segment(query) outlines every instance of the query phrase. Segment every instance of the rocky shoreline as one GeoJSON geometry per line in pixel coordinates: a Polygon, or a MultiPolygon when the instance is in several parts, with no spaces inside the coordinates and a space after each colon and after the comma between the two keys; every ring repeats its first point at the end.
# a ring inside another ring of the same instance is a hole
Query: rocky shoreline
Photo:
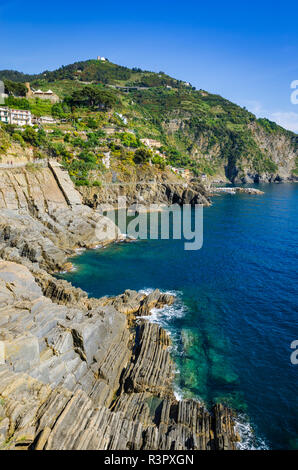
{"type": "Polygon", "coordinates": [[[111,238],[110,221],[82,203],[81,196],[74,188],[67,174],[54,167],[31,172],[23,169],[0,172],[0,449],[148,449],[152,450],[189,449],[235,449],[237,440],[232,410],[217,404],[210,412],[200,403],[194,400],[177,401],[173,393],[174,365],[169,352],[170,341],[166,332],[156,324],[151,324],[144,318],[152,308],[160,308],[173,302],[174,298],[157,290],[148,295],[128,290],[118,297],[89,298],[84,291],[52,276],[55,271],[65,269],[68,257],[81,248],[89,248],[122,239],[116,230],[111,238]],[[103,228],[100,240],[97,231],[98,224],[103,228]]]}
{"type": "Polygon", "coordinates": [[[220,193],[233,194],[231,195],[238,193],[253,195],[260,195],[264,194],[264,192],[255,188],[234,187],[233,187],[215,187],[210,189],[212,195],[214,192],[215,194],[220,193]]]}

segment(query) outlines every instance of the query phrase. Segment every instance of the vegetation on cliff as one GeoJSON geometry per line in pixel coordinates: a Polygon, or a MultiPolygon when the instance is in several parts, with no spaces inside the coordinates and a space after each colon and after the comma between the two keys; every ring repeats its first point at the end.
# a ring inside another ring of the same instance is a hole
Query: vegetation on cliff
{"type": "MultiPolygon", "coordinates": [[[[257,119],[253,114],[220,96],[197,90],[189,84],[168,76],[163,72],[155,73],[137,68],[131,69],[106,61],[88,60],[31,76],[11,71],[0,71],[0,78],[4,79],[10,95],[6,102],[8,106],[23,109],[30,109],[36,116],[51,115],[59,122],[45,128],[48,133],[41,139],[30,139],[25,135],[24,141],[36,147],[41,154],[53,156],[62,160],[77,184],[90,184],[90,172],[96,171],[95,181],[102,178],[104,154],[110,152],[113,170],[122,175],[134,171],[134,166],[151,165],[162,170],[167,166],[189,168],[196,177],[205,174],[211,178],[217,175],[236,181],[250,179],[254,181],[295,176],[297,171],[298,136],[266,119],[257,119]],[[54,105],[50,101],[23,98],[22,86],[24,81],[30,81],[32,87],[44,90],[51,88],[62,100],[54,105]],[[145,137],[160,142],[159,150],[147,148],[142,141],[145,137]]],[[[11,137],[21,142],[22,132],[16,129],[11,137]]]]}

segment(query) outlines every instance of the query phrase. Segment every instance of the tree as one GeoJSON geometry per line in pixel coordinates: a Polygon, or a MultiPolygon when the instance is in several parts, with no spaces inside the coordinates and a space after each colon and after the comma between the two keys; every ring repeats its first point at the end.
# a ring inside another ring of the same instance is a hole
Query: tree
{"type": "Polygon", "coordinates": [[[66,102],[61,102],[53,104],[51,112],[52,112],[52,116],[61,119],[69,118],[70,114],[70,108],[67,104],[66,102]]]}
{"type": "Polygon", "coordinates": [[[95,88],[96,87],[86,86],[82,90],[78,90],[74,91],[72,95],[66,99],[68,103],[72,106],[87,107],[95,108],[108,109],[112,107],[116,104],[116,100],[115,95],[111,92],[107,90],[103,90],[95,88]]]}
{"type": "Polygon", "coordinates": [[[136,164],[142,164],[150,161],[150,159],[152,155],[150,151],[151,150],[143,149],[145,148],[141,148],[137,149],[134,155],[134,157],[133,159],[136,164]]]}
{"type": "Polygon", "coordinates": [[[40,129],[36,132],[33,128],[29,127],[26,127],[26,128],[22,134],[22,136],[24,140],[32,145],[37,146],[41,146],[46,143],[46,139],[47,139],[45,131],[42,129],[40,129]]]}
{"type": "Polygon", "coordinates": [[[38,146],[38,138],[37,134],[34,129],[30,128],[32,127],[27,127],[24,131],[22,135],[22,136],[24,140],[32,145],[38,146]]]}
{"type": "Polygon", "coordinates": [[[27,92],[27,90],[26,86],[22,83],[17,83],[10,80],[6,80],[4,79],[5,92],[10,95],[25,97],[27,92]]]}
{"type": "Polygon", "coordinates": [[[29,110],[30,109],[30,105],[28,100],[25,98],[19,98],[9,95],[7,99],[5,99],[5,103],[8,107],[25,110],[29,110]]]}

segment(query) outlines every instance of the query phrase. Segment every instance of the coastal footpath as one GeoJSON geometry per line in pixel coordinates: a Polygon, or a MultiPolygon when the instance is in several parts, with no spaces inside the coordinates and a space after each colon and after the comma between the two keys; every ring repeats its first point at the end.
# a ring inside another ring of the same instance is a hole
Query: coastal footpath
{"type": "Polygon", "coordinates": [[[175,368],[169,352],[170,340],[166,332],[157,325],[145,320],[152,308],[160,308],[175,301],[174,297],[155,291],[148,295],[128,290],[116,297],[92,298],[66,281],[54,278],[53,273],[70,268],[69,258],[83,248],[93,248],[124,239],[110,220],[102,216],[93,208],[82,203],[82,196],[75,190],[69,177],[59,166],[54,164],[31,172],[26,169],[0,170],[0,449],[124,449],[177,450],[190,449],[207,450],[236,449],[238,437],[234,428],[233,411],[219,404],[207,411],[204,405],[194,400],[176,400],[173,390],[175,368]]]}

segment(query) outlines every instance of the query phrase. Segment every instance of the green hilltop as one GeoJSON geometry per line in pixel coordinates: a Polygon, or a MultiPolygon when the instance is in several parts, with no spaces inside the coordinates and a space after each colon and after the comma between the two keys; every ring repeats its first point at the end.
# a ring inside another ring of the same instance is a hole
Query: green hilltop
{"type": "Polygon", "coordinates": [[[77,184],[92,184],[92,175],[96,174],[96,183],[104,178],[106,170],[102,163],[105,152],[110,152],[112,159],[112,168],[124,175],[128,175],[151,163],[156,170],[164,171],[166,167],[190,168],[194,176],[206,176],[211,180],[218,178],[236,182],[276,181],[294,179],[298,173],[298,136],[266,119],[257,119],[252,113],[222,97],[203,90],[197,90],[188,83],[173,78],[163,72],[158,73],[120,66],[109,61],[87,60],[61,67],[56,70],[30,75],[8,70],[0,71],[0,79],[4,81],[6,90],[9,96],[5,103],[10,107],[31,110],[35,116],[52,115],[57,123],[41,126],[37,133],[29,128],[21,131],[2,124],[2,130],[6,135],[6,141],[24,146],[33,145],[35,154],[41,157],[50,155],[60,159],[67,168],[77,184]],[[49,101],[26,97],[25,82],[30,82],[31,88],[46,91],[50,88],[60,98],[60,102],[53,104],[49,101]],[[160,143],[159,149],[149,148],[142,141],[146,137],[160,143]]]}

